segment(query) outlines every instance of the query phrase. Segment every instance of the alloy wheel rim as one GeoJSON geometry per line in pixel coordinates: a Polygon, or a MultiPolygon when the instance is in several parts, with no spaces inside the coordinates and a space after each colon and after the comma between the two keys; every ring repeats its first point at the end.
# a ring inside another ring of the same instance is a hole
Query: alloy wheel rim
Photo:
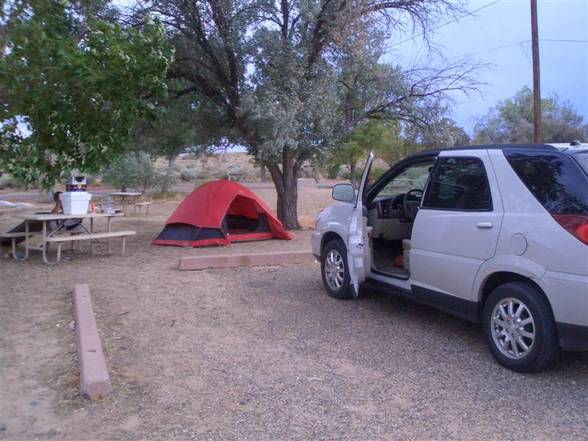
{"type": "Polygon", "coordinates": [[[331,289],[336,291],[340,290],[342,286],[344,281],[345,271],[345,267],[343,259],[340,253],[336,250],[330,250],[326,257],[325,264],[325,278],[328,285],[331,289]]]}
{"type": "Polygon", "coordinates": [[[491,332],[495,344],[502,354],[511,359],[521,359],[528,355],[532,349],[536,336],[536,328],[533,317],[529,309],[521,300],[514,298],[505,298],[496,304],[492,312],[491,321],[491,332]]]}

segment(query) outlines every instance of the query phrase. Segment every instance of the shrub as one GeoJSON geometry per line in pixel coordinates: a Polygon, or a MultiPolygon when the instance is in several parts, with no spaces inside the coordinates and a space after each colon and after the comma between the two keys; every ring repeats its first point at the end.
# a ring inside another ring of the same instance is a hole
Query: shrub
{"type": "MultiPolygon", "coordinates": [[[[382,167],[374,166],[373,166],[370,172],[370,180],[374,181],[379,178],[388,170],[382,167]]],[[[360,171],[363,172],[363,171],[364,170],[360,171]]],[[[361,173],[360,176],[361,178],[361,173]]]]}
{"type": "Polygon", "coordinates": [[[144,193],[149,188],[157,187],[161,186],[164,178],[161,173],[156,170],[148,154],[141,152],[136,153],[128,153],[110,165],[103,175],[103,181],[123,191],[130,189],[138,190],[144,193]]]}
{"type": "Polygon", "coordinates": [[[341,168],[339,164],[333,163],[335,164],[331,164],[326,168],[326,172],[328,179],[336,179],[338,176],[340,172],[340,168],[341,168]]]}
{"type": "Polygon", "coordinates": [[[0,190],[3,189],[10,189],[18,187],[18,183],[16,179],[10,175],[6,174],[4,174],[0,176],[0,190]]]}
{"type": "MultiPolygon", "coordinates": [[[[375,180],[379,179],[386,171],[386,169],[381,167],[376,166],[372,166],[370,172],[369,176],[369,180],[372,184],[375,180]]],[[[363,175],[364,169],[363,167],[358,167],[355,172],[356,180],[358,184],[361,180],[363,175]]]]}
{"type": "Polygon", "coordinates": [[[198,170],[193,167],[188,167],[190,168],[185,168],[180,171],[180,173],[179,177],[182,182],[186,182],[193,181],[200,178],[199,177],[202,175],[198,172],[198,170]]]}

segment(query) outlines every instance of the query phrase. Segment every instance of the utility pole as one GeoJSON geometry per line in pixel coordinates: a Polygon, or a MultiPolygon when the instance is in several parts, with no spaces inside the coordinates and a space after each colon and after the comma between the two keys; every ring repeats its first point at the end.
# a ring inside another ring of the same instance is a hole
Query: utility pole
{"type": "Polygon", "coordinates": [[[537,0],[530,0],[531,8],[531,22],[532,44],[533,83],[533,106],[534,122],[533,143],[543,143],[541,117],[541,102],[540,79],[539,41],[538,36],[537,4],[537,0]]]}

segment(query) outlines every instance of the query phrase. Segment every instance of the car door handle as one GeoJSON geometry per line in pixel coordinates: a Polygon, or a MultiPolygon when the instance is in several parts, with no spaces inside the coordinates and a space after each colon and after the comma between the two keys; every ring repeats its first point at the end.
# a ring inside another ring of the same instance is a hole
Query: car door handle
{"type": "Polygon", "coordinates": [[[491,222],[478,222],[476,225],[477,228],[484,229],[490,229],[494,226],[493,225],[491,222]]]}

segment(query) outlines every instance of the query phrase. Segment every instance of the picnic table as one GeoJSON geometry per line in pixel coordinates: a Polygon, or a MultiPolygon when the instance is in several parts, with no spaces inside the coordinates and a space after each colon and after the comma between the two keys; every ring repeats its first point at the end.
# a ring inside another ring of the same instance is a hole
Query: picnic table
{"type": "Polygon", "coordinates": [[[25,217],[25,231],[23,234],[25,245],[25,256],[21,257],[13,256],[17,260],[26,260],[29,256],[29,250],[34,249],[41,250],[44,262],[48,264],[54,264],[59,262],[61,258],[61,246],[66,242],[76,242],[86,240],[90,240],[90,251],[93,252],[93,242],[102,239],[106,239],[109,253],[111,252],[111,238],[117,237],[121,237],[123,242],[122,247],[123,254],[125,251],[126,241],[126,237],[136,233],[133,231],[111,231],[111,219],[114,217],[120,217],[125,215],[118,213],[98,213],[76,214],[69,215],[63,214],[44,213],[42,214],[33,214],[25,217]],[[66,220],[90,219],[90,230],[82,225],[83,233],[68,235],[62,234],[67,231],[64,225],[66,220]],[[29,243],[30,236],[29,229],[29,222],[42,222],[42,239],[39,247],[32,247],[29,243]],[[106,232],[98,233],[94,233],[94,219],[105,218],[107,221],[106,232]],[[49,261],[47,254],[48,245],[52,243],[57,243],[57,256],[54,262],[49,261]],[[53,221],[58,222],[58,225],[56,229],[47,228],[48,224],[53,221]]]}
{"type": "Polygon", "coordinates": [[[109,194],[113,199],[114,204],[115,200],[119,202],[122,210],[124,212],[126,207],[137,202],[142,195],[142,193],[138,192],[113,192],[109,194]]]}

